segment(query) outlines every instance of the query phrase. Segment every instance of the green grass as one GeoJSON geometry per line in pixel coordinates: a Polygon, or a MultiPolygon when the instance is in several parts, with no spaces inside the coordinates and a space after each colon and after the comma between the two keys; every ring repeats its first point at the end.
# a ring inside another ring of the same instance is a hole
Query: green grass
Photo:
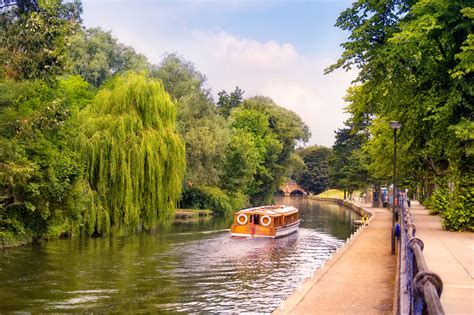
{"type": "Polygon", "coordinates": [[[334,198],[343,199],[344,197],[344,193],[342,190],[336,189],[330,189],[326,191],[317,195],[316,196],[316,197],[327,198],[334,198]]]}
{"type": "MultiPolygon", "coordinates": [[[[327,198],[333,198],[344,199],[344,194],[343,190],[335,189],[330,189],[326,191],[317,195],[316,196],[316,197],[327,198]]],[[[361,192],[362,191],[354,191],[353,194],[354,197],[359,196],[361,192]]],[[[349,197],[348,193],[346,197],[349,198],[349,197]]]]}

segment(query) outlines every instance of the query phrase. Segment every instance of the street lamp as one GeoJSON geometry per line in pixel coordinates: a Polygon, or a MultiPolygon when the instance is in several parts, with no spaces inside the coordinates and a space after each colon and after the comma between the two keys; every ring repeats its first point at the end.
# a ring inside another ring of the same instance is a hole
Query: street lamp
{"type": "Polygon", "coordinates": [[[397,190],[396,186],[397,182],[396,173],[396,147],[397,133],[397,129],[400,129],[402,125],[400,122],[396,121],[392,121],[389,123],[390,127],[394,130],[394,145],[393,168],[393,187],[392,210],[392,222],[391,245],[391,251],[392,255],[395,255],[395,221],[396,212],[395,209],[395,202],[397,194],[397,190]]]}

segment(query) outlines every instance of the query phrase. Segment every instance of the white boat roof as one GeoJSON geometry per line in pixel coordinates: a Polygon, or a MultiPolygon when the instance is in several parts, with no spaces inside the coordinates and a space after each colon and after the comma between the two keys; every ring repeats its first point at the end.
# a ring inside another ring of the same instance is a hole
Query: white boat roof
{"type": "Polygon", "coordinates": [[[300,211],[299,210],[293,206],[283,205],[269,205],[267,206],[263,206],[251,208],[244,209],[237,212],[237,214],[244,213],[251,213],[269,215],[285,215],[293,213],[300,211]]]}

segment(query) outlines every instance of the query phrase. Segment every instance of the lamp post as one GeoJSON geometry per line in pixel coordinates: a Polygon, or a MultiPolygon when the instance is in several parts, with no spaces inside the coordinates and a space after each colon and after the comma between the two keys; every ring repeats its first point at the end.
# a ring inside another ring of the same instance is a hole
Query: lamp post
{"type": "Polygon", "coordinates": [[[396,185],[397,185],[396,170],[396,147],[397,133],[397,129],[400,129],[402,125],[400,122],[396,121],[391,121],[390,124],[389,122],[390,126],[394,131],[394,144],[393,167],[393,187],[392,210],[392,222],[391,245],[391,251],[392,255],[395,255],[395,220],[396,213],[395,208],[395,202],[397,194],[397,190],[396,185]]]}

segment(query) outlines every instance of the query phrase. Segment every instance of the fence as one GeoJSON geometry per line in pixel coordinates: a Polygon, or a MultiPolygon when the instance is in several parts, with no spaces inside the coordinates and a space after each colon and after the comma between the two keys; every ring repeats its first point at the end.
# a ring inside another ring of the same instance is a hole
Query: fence
{"type": "Polygon", "coordinates": [[[439,314],[445,314],[440,301],[443,285],[441,278],[436,274],[429,271],[423,254],[423,249],[424,245],[421,239],[415,237],[416,231],[416,227],[412,220],[411,214],[409,210],[402,206],[401,209],[401,228],[400,261],[400,270],[398,314],[428,314],[432,315],[439,314]]]}

